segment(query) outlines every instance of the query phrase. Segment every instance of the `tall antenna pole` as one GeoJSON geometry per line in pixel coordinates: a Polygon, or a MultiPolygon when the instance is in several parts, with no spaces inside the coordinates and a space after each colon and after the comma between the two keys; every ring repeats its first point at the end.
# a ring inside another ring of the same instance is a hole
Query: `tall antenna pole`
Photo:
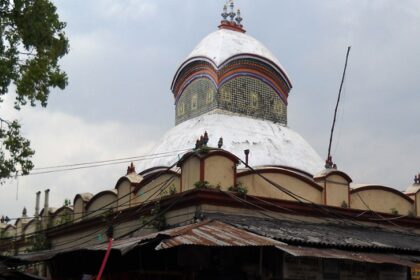
{"type": "Polygon", "coordinates": [[[348,46],[345,63],[341,82],[337,101],[335,108],[333,121],[330,136],[328,151],[328,154],[325,168],[331,168],[333,165],[331,155],[331,150],[332,142],[334,131],[336,120],[339,102],[340,102],[342,89],[345,77],[347,67],[348,59],[351,47],[349,46],[348,46]]]}

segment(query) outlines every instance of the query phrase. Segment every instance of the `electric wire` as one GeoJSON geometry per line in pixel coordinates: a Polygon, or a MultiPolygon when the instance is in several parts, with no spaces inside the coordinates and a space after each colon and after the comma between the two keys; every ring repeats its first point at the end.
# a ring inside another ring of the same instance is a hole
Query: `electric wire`
{"type": "Polygon", "coordinates": [[[272,181],[250,166],[246,162],[241,159],[238,160],[242,163],[250,170],[256,175],[260,177],[271,185],[275,187],[289,196],[294,199],[302,205],[310,208],[315,210],[320,213],[328,216],[333,218],[334,220],[338,220],[344,223],[360,226],[366,226],[359,223],[352,221],[355,218],[351,216],[345,216],[332,212],[327,208],[322,205],[319,205],[301,196],[296,194],[284,187],[277,183],[272,181]]]}
{"type": "MultiPolygon", "coordinates": [[[[57,243],[54,243],[54,246],[61,246],[66,245],[79,241],[77,245],[66,248],[67,251],[67,249],[79,246],[86,244],[90,242],[94,239],[103,231],[106,231],[102,228],[100,228],[90,233],[82,237],[83,238],[77,238],[57,243]],[[80,242],[81,239],[83,239],[93,236],[95,236],[94,237],[84,241],[85,242],[80,242]]],[[[149,205],[147,202],[148,200],[152,199],[155,194],[162,189],[164,189],[168,186],[164,186],[160,188],[145,201],[142,208],[149,205]]],[[[153,188],[148,191],[150,191],[154,189],[160,185],[158,184],[153,188]]],[[[50,229],[43,229],[45,230],[41,230],[44,232],[48,231],[50,229]]],[[[118,214],[113,218],[115,219],[118,215],[118,214]]],[[[61,249],[56,249],[59,250],[63,250],[61,249]]],[[[175,176],[174,174],[171,176],[175,176]]],[[[120,223],[122,222],[124,221],[120,221],[120,223]]],[[[169,177],[168,182],[170,178],[169,177]]],[[[137,212],[136,215],[138,214],[137,212]]]]}
{"type": "Polygon", "coordinates": [[[128,160],[124,160],[109,162],[100,163],[87,165],[79,164],[74,165],[74,167],[62,168],[50,170],[41,171],[27,174],[26,175],[20,174],[16,175],[22,177],[38,175],[54,173],[67,171],[71,171],[85,169],[98,167],[115,165],[132,162],[137,162],[154,159],[172,156],[174,154],[161,154],[163,155],[152,156],[154,157],[142,158],[132,159],[128,160]],[[77,166],[80,165],[82,166],[77,166]]]}
{"type": "MultiPolygon", "coordinates": [[[[86,219],[85,218],[93,213],[103,210],[109,206],[130,195],[131,195],[131,191],[125,195],[95,210],[90,212],[84,217],[82,218],[86,219]]],[[[164,173],[170,170],[178,164],[179,160],[178,159],[175,163],[168,167],[162,170],[157,173],[152,175],[154,177],[153,178],[149,180],[153,181],[154,180],[164,173]]],[[[43,229],[38,231],[33,232],[32,235],[40,233],[47,231],[47,230],[51,232],[52,231],[56,228],[58,227],[62,227],[65,225],[73,223],[73,221],[68,221],[66,223],[51,227],[47,229],[43,229]]],[[[4,238],[0,238],[0,240],[17,238],[26,236],[23,234],[19,236],[17,236],[4,238]]]]}
{"type": "MultiPolygon", "coordinates": [[[[89,243],[95,239],[101,234],[102,236],[106,230],[107,229],[99,228],[97,230],[86,235],[86,236],[83,237],[86,238],[91,237],[83,242],[64,248],[66,249],[64,250],[68,250],[80,247],[81,246],[89,243]]],[[[145,207],[151,205],[145,203],[142,207],[123,220],[120,219],[119,221],[115,222],[115,221],[118,217],[118,213],[117,215],[113,217],[113,219],[111,223],[115,226],[116,226],[128,220],[134,216],[138,216],[139,214],[143,214],[144,209],[145,207]]],[[[61,246],[71,244],[81,240],[77,238],[69,241],[65,241],[60,243],[54,243],[54,246],[61,246]]],[[[150,224],[160,216],[160,212],[158,214],[146,223],[135,229],[137,230],[141,229],[150,224]]],[[[167,187],[167,185],[163,186],[156,191],[153,195],[149,197],[149,199],[153,197],[156,193],[167,187]]],[[[114,238],[114,240],[115,240],[119,238],[114,238]]]]}
{"type": "MultiPolygon", "coordinates": [[[[161,184],[165,184],[154,193],[145,201],[143,202],[143,206],[127,218],[129,218],[142,212],[139,211],[150,204],[146,203],[149,200],[157,193],[161,193],[162,191],[168,187],[168,181],[170,185],[176,174],[172,174],[172,176],[165,181],[161,183],[161,184]]],[[[83,237],[85,238],[90,236],[95,235],[95,237],[89,239],[84,242],[80,243],[74,246],[80,246],[90,242],[91,241],[96,238],[96,237],[103,229],[102,230],[101,228],[83,237]]],[[[156,174],[153,175],[155,175],[152,181],[158,178],[162,174],[166,171],[170,170],[171,169],[176,165],[178,164],[179,160],[172,165],[165,169],[167,170],[162,170],[156,174]]],[[[81,240],[78,238],[73,240],[67,241],[60,243],[55,243],[54,246],[58,246],[67,245],[81,240]]],[[[154,189],[160,185],[160,184],[159,184],[148,191],[150,191],[154,189]]],[[[114,220],[118,217],[118,214],[113,217],[113,221],[114,220]]],[[[119,225],[123,221],[121,220],[120,219],[119,225]]],[[[126,203],[130,201],[130,200],[126,202],[126,203]]],[[[120,199],[123,198],[122,196],[120,199]]]]}
{"type": "Polygon", "coordinates": [[[175,153],[181,153],[189,150],[191,149],[179,149],[181,150],[177,150],[159,153],[151,154],[140,155],[136,156],[119,158],[106,160],[94,161],[78,163],[70,164],[56,165],[41,167],[35,168],[32,170],[41,170],[57,168],[62,168],[79,166],[86,165],[94,164],[111,162],[125,160],[139,159],[157,156],[170,154],[171,155],[175,153]]]}
{"type": "MultiPolygon", "coordinates": [[[[48,229],[43,229],[33,232],[28,235],[29,234],[23,234],[16,236],[1,238],[0,240],[14,239],[18,240],[23,237],[27,238],[35,235],[40,233],[53,232],[58,228],[63,228],[63,226],[70,224],[74,224],[74,220],[72,220],[62,224],[47,228],[48,229]]],[[[83,220],[86,220],[87,216],[89,216],[94,213],[99,212],[97,211],[109,210],[123,206],[125,203],[121,204],[117,206],[111,208],[107,207],[124,198],[131,194],[131,192],[127,194],[95,210],[91,211],[88,212],[83,218],[83,220]]],[[[144,194],[145,194],[164,184],[172,178],[168,178],[167,180],[160,183],[143,193],[144,194]]],[[[154,192],[149,198],[152,198],[155,194],[154,192]]],[[[147,200],[145,201],[138,204],[141,204],[147,202],[147,200]]],[[[132,201],[130,200],[126,202],[126,203],[132,201]]],[[[41,222],[43,221],[38,221],[41,222]]]]}

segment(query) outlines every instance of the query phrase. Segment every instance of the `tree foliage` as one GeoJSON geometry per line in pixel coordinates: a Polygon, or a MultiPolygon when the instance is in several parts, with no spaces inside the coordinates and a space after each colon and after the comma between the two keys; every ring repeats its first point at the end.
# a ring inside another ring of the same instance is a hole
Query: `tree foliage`
{"type": "MultiPolygon", "coordinates": [[[[3,96],[11,91],[11,85],[15,86],[15,95],[14,108],[18,110],[29,102],[30,106],[35,106],[39,103],[42,107],[46,107],[51,88],[57,88],[64,89],[67,84],[67,74],[61,70],[58,61],[69,51],[69,44],[64,32],[66,24],[60,20],[55,7],[49,0],[0,0],[0,107],[3,102],[3,96]]],[[[30,146],[30,142],[20,135],[20,124],[16,121],[6,121],[0,112],[0,121],[1,125],[0,136],[0,180],[11,177],[19,170],[25,175],[34,167],[30,160],[34,153],[30,146]]]]}

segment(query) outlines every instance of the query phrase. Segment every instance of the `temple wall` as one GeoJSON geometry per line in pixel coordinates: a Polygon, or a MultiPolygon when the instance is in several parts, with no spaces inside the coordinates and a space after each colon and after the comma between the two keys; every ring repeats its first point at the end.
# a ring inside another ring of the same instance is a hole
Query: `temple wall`
{"type": "Polygon", "coordinates": [[[200,180],[200,161],[197,157],[192,157],[189,159],[183,164],[182,169],[181,175],[182,181],[182,191],[184,191],[192,189],[196,186],[193,185],[200,180]]]}
{"type": "Polygon", "coordinates": [[[406,215],[412,214],[414,209],[413,204],[401,196],[394,193],[385,189],[367,189],[351,193],[351,208],[358,209],[366,210],[370,209],[377,212],[389,213],[393,214],[406,215]]]}
{"type": "Polygon", "coordinates": [[[228,190],[230,186],[234,186],[235,178],[235,164],[229,159],[225,157],[221,156],[211,156],[205,159],[204,180],[209,182],[210,185],[215,186],[220,186],[221,190],[228,190]]]}
{"type": "Polygon", "coordinates": [[[134,194],[135,196],[133,200],[133,206],[138,205],[146,201],[149,201],[175,193],[180,193],[180,179],[178,175],[172,174],[164,174],[149,182],[143,186],[134,194]]]}
{"type": "MultiPolygon", "coordinates": [[[[322,191],[317,189],[309,184],[294,177],[284,174],[263,172],[262,175],[272,181],[276,182],[284,188],[292,192],[297,195],[302,197],[312,202],[322,204],[322,191]]],[[[277,188],[259,176],[255,174],[248,174],[250,175],[239,176],[237,180],[239,183],[246,187],[248,191],[248,195],[251,195],[276,199],[279,199],[295,201],[297,200],[293,198],[277,188]]]]}

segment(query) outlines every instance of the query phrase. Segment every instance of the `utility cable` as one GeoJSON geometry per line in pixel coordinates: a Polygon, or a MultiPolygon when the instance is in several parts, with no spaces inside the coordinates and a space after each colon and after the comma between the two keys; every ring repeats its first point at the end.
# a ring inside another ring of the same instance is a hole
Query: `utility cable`
{"type": "MultiPolygon", "coordinates": [[[[150,205],[146,202],[149,200],[157,193],[168,187],[168,185],[163,185],[163,186],[150,196],[147,200],[143,202],[143,206],[134,213],[133,215],[138,215],[140,209],[141,211],[145,206],[150,205]]],[[[152,174],[154,175],[152,181],[156,179],[165,172],[171,169],[178,164],[179,160],[177,160],[174,164],[168,167],[164,170],[162,170],[156,174],[152,174]]],[[[67,241],[61,243],[53,244],[56,246],[60,246],[70,244],[76,241],[80,241],[80,238],[78,238],[73,240],[67,241]]],[[[168,182],[171,183],[171,178],[173,181],[173,177],[177,175],[176,174],[172,174],[172,176],[168,179],[160,184],[157,185],[151,189],[146,192],[153,190],[160,185],[168,182]]],[[[84,238],[94,235],[96,236],[100,231],[101,233],[101,229],[99,229],[83,237],[84,238]]],[[[116,201],[114,201],[96,210],[104,210],[104,208],[114,203],[116,201]]],[[[92,238],[80,244],[77,244],[77,246],[80,246],[89,242],[94,238],[92,238]]],[[[41,230],[41,232],[51,231],[51,228],[47,229],[41,230]]],[[[118,199],[117,201],[125,197],[126,196],[131,194],[132,193],[128,193],[128,194],[118,199]]],[[[115,219],[118,215],[118,214],[113,218],[115,219]]],[[[67,223],[71,223],[74,221],[70,221],[67,223]]],[[[129,201],[125,202],[128,203],[129,201]]]]}
{"type": "MultiPolygon", "coordinates": [[[[89,213],[84,217],[82,218],[86,219],[85,218],[93,213],[103,210],[109,206],[130,195],[131,195],[131,191],[129,193],[121,197],[116,200],[109,203],[89,213]]],[[[179,160],[178,159],[175,163],[168,167],[155,174],[151,175],[154,176],[149,180],[153,181],[165,172],[167,172],[178,164],[179,160]]],[[[34,232],[30,234],[33,235],[40,233],[43,233],[47,231],[51,231],[50,232],[59,227],[61,227],[65,225],[73,223],[73,221],[72,220],[63,224],[45,229],[34,232]]],[[[0,240],[17,238],[21,237],[25,237],[24,233],[23,235],[17,236],[4,238],[0,238],[0,240]]]]}
{"type": "Polygon", "coordinates": [[[57,168],[63,168],[79,166],[86,165],[94,164],[111,162],[125,160],[139,159],[157,156],[170,154],[171,155],[175,153],[184,152],[190,150],[188,149],[180,149],[182,150],[177,150],[159,153],[142,155],[130,157],[126,157],[113,159],[97,161],[84,162],[80,163],[69,164],[59,165],[48,166],[35,168],[32,170],[41,170],[57,168]]]}
{"type": "Polygon", "coordinates": [[[115,165],[132,162],[138,162],[153,159],[167,157],[172,156],[172,154],[162,154],[164,155],[159,155],[147,158],[140,158],[127,160],[123,160],[111,162],[107,162],[94,164],[87,165],[79,164],[83,166],[79,166],[65,168],[62,168],[50,170],[41,171],[27,174],[25,175],[22,174],[16,175],[21,177],[26,176],[30,176],[37,175],[54,173],[67,171],[71,171],[83,169],[99,167],[106,166],[115,165]]]}

